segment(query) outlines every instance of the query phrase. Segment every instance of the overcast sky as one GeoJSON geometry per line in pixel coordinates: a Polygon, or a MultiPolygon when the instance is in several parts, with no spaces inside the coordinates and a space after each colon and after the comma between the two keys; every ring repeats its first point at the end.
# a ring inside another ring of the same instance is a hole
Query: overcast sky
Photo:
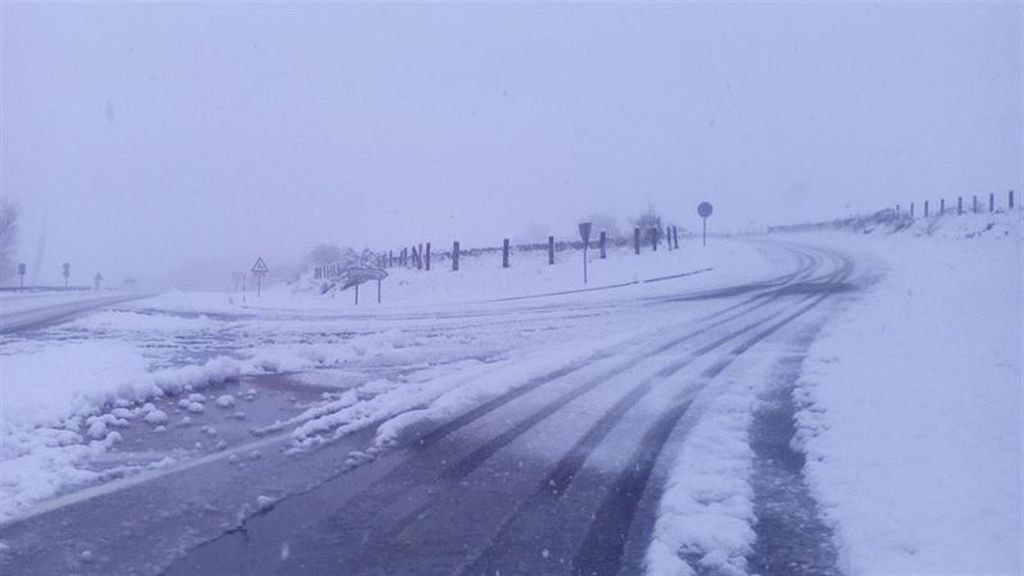
{"type": "Polygon", "coordinates": [[[522,234],[532,223],[550,226],[557,235],[573,234],[577,220],[594,212],[630,218],[652,203],[671,221],[696,228],[695,205],[704,198],[716,204],[712,224],[724,227],[835,217],[930,198],[1022,189],[1022,32],[1024,21],[1019,3],[864,4],[459,5],[289,5],[173,3],[134,5],[20,4],[0,3],[2,23],[2,192],[23,206],[21,259],[34,265],[43,246],[39,282],[57,281],[60,261],[71,261],[76,271],[156,280],[192,265],[293,261],[318,241],[383,249],[408,242],[491,244],[522,234]]]}

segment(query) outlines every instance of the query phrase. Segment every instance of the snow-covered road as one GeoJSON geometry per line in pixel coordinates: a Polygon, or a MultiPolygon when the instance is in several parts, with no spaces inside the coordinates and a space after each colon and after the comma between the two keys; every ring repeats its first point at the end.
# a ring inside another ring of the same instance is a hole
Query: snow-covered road
{"type": "Polygon", "coordinates": [[[7,334],[44,327],[70,319],[81,314],[112,305],[146,297],[146,294],[133,293],[129,294],[111,294],[88,292],[73,293],[56,292],[7,294],[0,298],[0,334],[7,334]]]}
{"type": "Polygon", "coordinates": [[[715,573],[741,570],[747,560],[762,574],[820,573],[837,565],[828,527],[819,523],[799,466],[789,466],[794,368],[837,303],[857,291],[867,275],[840,251],[764,241],[758,245],[775,271],[758,278],[696,288],[683,277],[646,292],[618,290],[479,305],[338,316],[267,311],[232,317],[182,315],[179,321],[202,329],[167,330],[167,318],[149,325],[156,312],[142,305],[53,329],[51,336],[71,347],[84,329],[93,337],[116,339],[128,332],[177,376],[192,364],[207,367],[232,350],[254,350],[242,363],[202,382],[213,385],[108,406],[97,439],[114,444],[105,428],[120,428],[116,443],[86,459],[92,478],[86,487],[20,510],[0,528],[0,568],[18,574],[84,573],[257,574],[310,573],[689,573],[684,559],[715,573]],[[678,526],[694,496],[714,499],[719,488],[722,506],[702,519],[702,534],[689,536],[678,526]],[[735,490],[723,490],[730,466],[758,463],[735,490]],[[709,431],[709,426],[750,428],[751,441],[734,450],[727,431],[709,431]],[[772,406],[749,423],[753,411],[734,407],[762,400],[772,406]],[[793,533],[801,534],[800,545],[763,546],[793,533]],[[783,495],[777,479],[788,478],[783,495]],[[701,463],[685,473],[690,459],[701,463]]]}

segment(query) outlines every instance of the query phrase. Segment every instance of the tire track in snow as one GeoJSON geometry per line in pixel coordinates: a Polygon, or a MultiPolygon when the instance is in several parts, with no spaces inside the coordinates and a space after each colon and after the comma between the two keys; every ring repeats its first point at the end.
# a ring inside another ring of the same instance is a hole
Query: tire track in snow
{"type": "MultiPolygon", "coordinates": [[[[659,334],[654,330],[631,338],[597,351],[580,360],[575,361],[529,381],[483,403],[419,436],[416,441],[420,447],[426,447],[433,444],[459,429],[544,385],[570,375],[603,360],[613,357],[623,348],[646,342],[659,334]]],[[[769,290],[700,318],[695,322],[702,323],[720,317],[735,310],[750,306],[746,311],[706,326],[704,330],[716,327],[770,303],[773,291],[769,290]]],[[[793,253],[799,257],[797,270],[773,280],[785,278],[789,281],[805,277],[813,272],[817,261],[807,254],[794,249],[793,253]]],[[[663,352],[698,334],[698,330],[681,338],[677,338],[646,355],[645,359],[663,352]]],[[[625,362],[619,369],[613,369],[604,375],[607,379],[636,366],[642,360],[632,361],[625,362]]],[[[301,416],[279,426],[266,428],[268,432],[309,420],[307,416],[301,416]]],[[[504,320],[493,323],[472,324],[478,326],[508,323],[538,323],[538,319],[524,320],[504,320]]],[[[334,411],[327,410],[315,413],[317,418],[328,416],[334,411]]],[[[785,288],[784,284],[775,288],[779,290],[785,288]]],[[[463,330],[465,326],[458,326],[458,330],[463,330]]],[[[515,437],[508,437],[510,442],[515,437]]]]}
{"type": "MultiPolygon", "coordinates": [[[[518,393],[512,390],[512,394],[501,396],[437,428],[425,438],[425,443],[435,443],[465,425],[476,420],[497,409],[525,393],[518,393]]],[[[423,484],[425,479],[417,477],[416,472],[424,469],[412,464],[412,459],[393,467],[391,472],[366,490],[372,491],[376,485],[378,488],[390,485],[398,490],[392,490],[392,494],[404,495],[408,488],[423,484]]],[[[750,308],[720,321],[717,325],[748,314],[751,310],[762,307],[781,296],[769,287],[763,294],[758,294],[740,303],[731,305],[710,315],[702,320],[719,317],[729,312],[745,307],[750,308]]],[[[793,273],[783,276],[789,279],[800,277],[805,278],[813,273],[817,264],[816,259],[790,250],[798,255],[798,267],[793,273]]],[[[565,376],[577,369],[583,368],[588,362],[581,362],[579,367],[573,366],[561,369],[548,375],[552,378],[532,383],[533,389],[549,382],[565,376]]],[[[380,499],[370,497],[366,494],[358,494],[341,509],[351,511],[350,505],[362,499],[373,501],[376,506],[382,503],[380,499]]],[[[362,517],[366,519],[365,525],[373,525],[379,517],[378,510],[367,510],[362,517]]],[[[415,519],[415,514],[404,515],[403,525],[410,518],[415,519]]],[[[436,476],[436,468],[428,466],[431,476],[436,476]]],[[[618,346],[608,350],[608,354],[619,350],[618,346]]],[[[210,543],[215,546],[222,539],[217,539],[210,543]]],[[[643,359],[630,362],[633,366],[643,359]]],[[[199,554],[208,558],[210,554],[199,554]]]]}
{"type": "MultiPolygon", "coordinates": [[[[784,309],[706,345],[694,352],[692,357],[669,365],[633,388],[594,424],[584,436],[541,482],[531,497],[505,519],[487,549],[476,559],[463,569],[463,574],[491,573],[509,566],[498,566],[499,549],[512,532],[528,533],[541,530],[544,526],[559,525],[564,528],[565,520],[560,514],[557,502],[565,493],[591,453],[634,405],[650,392],[658,380],[670,377],[699,357],[781,316],[785,318],[734,349],[729,354],[702,374],[703,387],[688,388],[666,415],[645,435],[638,448],[647,458],[634,458],[632,464],[623,465],[623,475],[635,480],[642,478],[644,486],[651,470],[642,469],[648,463],[652,466],[669,434],[696,394],[733,361],[757,342],[765,338],[817,304],[815,302],[787,316],[784,309]]],[[[565,537],[551,543],[545,550],[551,558],[572,557],[574,550],[559,549],[559,545],[569,545],[571,538],[565,537]]],[[[550,569],[551,563],[539,558],[536,564],[517,564],[513,570],[527,572],[550,569]]],[[[637,492],[637,502],[618,502],[620,512],[628,510],[630,519],[643,490],[637,492]]],[[[632,494],[637,482],[626,483],[627,487],[622,490],[622,494],[632,494]]],[[[791,307],[816,298],[813,294],[802,299],[791,307]]],[[[614,526],[609,531],[617,530],[622,527],[614,526]]]]}
{"type": "MultiPolygon", "coordinates": [[[[388,546],[402,538],[401,533],[418,520],[437,502],[442,494],[458,488],[458,483],[493,455],[568,403],[613,376],[607,373],[569,391],[463,457],[450,464],[442,462],[440,475],[432,467],[424,466],[417,468],[428,472],[428,476],[415,476],[403,467],[396,468],[391,477],[368,489],[373,493],[354,501],[354,507],[348,507],[337,514],[340,522],[352,526],[373,527],[363,531],[366,536],[373,533],[375,542],[362,546],[353,562],[359,566],[361,561],[371,565],[377,558],[394,556],[378,549],[380,545],[388,546]],[[442,488],[428,490],[429,494],[414,495],[424,486],[440,484],[442,488]],[[386,512],[381,521],[380,508],[381,503],[388,503],[386,512]],[[439,483],[439,476],[448,481],[439,483]]],[[[677,371],[697,358],[784,314],[783,309],[701,347],[687,358],[659,371],[648,383],[677,371]]],[[[618,411],[613,408],[611,416],[602,419],[598,426],[605,434],[626,410],[627,406],[618,411]]],[[[714,324],[719,325],[744,316],[772,301],[768,301],[714,324]]],[[[670,343],[660,347],[660,351],[635,360],[630,367],[670,349],[670,343]]],[[[588,446],[583,454],[578,451],[572,457],[582,463],[594,446],[588,446]]],[[[704,332],[700,329],[679,339],[686,340],[704,332]]],[[[572,477],[576,473],[564,465],[560,470],[572,477]]],[[[638,399],[644,394],[638,393],[626,397],[638,399]]],[[[648,390],[642,385],[637,387],[645,394],[648,390]]],[[[815,298],[809,295],[800,302],[815,298]]]]}
{"type": "MultiPolygon", "coordinates": [[[[595,519],[573,561],[573,572],[577,574],[596,575],[611,575],[619,572],[624,548],[640,501],[644,494],[656,460],[674,427],[689,407],[691,402],[687,401],[675,405],[662,415],[643,437],[639,447],[614,482],[610,493],[595,514],[595,519]]],[[[819,304],[825,297],[819,298],[746,341],[721,360],[701,374],[702,388],[715,378],[737,358],[755,345],[819,304]]]]}

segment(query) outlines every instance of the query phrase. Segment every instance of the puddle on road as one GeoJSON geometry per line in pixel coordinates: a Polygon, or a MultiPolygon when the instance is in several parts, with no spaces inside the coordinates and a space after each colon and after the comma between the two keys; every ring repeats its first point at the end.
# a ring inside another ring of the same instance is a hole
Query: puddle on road
{"type": "Polygon", "coordinates": [[[91,458],[86,468],[94,471],[117,475],[143,467],[162,465],[193,458],[235,447],[259,439],[252,431],[295,417],[310,407],[335,398],[341,393],[366,381],[366,375],[338,370],[297,374],[273,374],[243,378],[238,381],[210,386],[197,391],[151,399],[148,403],[167,416],[162,424],[157,416],[152,423],[146,420],[146,412],[141,405],[109,410],[110,414],[126,416],[127,425],[109,426],[108,430],[117,432],[122,439],[109,450],[91,458]]]}

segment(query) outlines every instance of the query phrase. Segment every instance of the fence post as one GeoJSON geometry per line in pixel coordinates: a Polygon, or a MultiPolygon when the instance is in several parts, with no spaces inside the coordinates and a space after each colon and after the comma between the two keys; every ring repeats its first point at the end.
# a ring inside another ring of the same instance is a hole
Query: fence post
{"type": "Polygon", "coordinates": [[[972,210],[973,214],[978,212],[978,208],[977,195],[973,195],[972,204],[972,210]]]}
{"type": "Polygon", "coordinates": [[[913,218],[914,218],[915,214],[915,204],[916,203],[912,202],[910,204],[910,217],[913,218]]]}
{"type": "Polygon", "coordinates": [[[424,247],[422,243],[418,244],[417,257],[417,269],[422,270],[423,266],[424,247]]]}
{"type": "Polygon", "coordinates": [[[548,244],[547,248],[548,252],[548,264],[553,266],[554,262],[554,237],[549,235],[548,240],[548,244]]]}
{"type": "Polygon", "coordinates": [[[636,255],[640,255],[640,231],[639,227],[634,227],[634,251],[636,255]]]}
{"type": "Polygon", "coordinates": [[[963,214],[963,206],[962,197],[958,197],[958,203],[957,212],[958,216],[963,214]]]}
{"type": "Polygon", "coordinates": [[[602,230],[600,233],[599,242],[600,255],[600,259],[606,259],[606,232],[602,230]]]}
{"type": "Polygon", "coordinates": [[[460,245],[459,241],[453,241],[452,260],[452,271],[459,271],[459,263],[460,245]]]}
{"type": "Polygon", "coordinates": [[[671,227],[666,225],[665,230],[666,246],[669,252],[673,249],[673,246],[671,232],[671,227]]]}
{"type": "Polygon", "coordinates": [[[994,212],[995,206],[994,193],[990,193],[989,198],[989,209],[990,213],[994,212]]]}
{"type": "Polygon", "coordinates": [[[427,241],[425,248],[425,267],[426,271],[430,271],[431,265],[431,243],[427,241]]]}
{"type": "Polygon", "coordinates": [[[658,229],[659,228],[655,227],[650,229],[651,241],[653,251],[657,251],[658,247],[658,229]]]}
{"type": "Polygon", "coordinates": [[[394,259],[393,250],[389,250],[388,253],[388,266],[389,268],[394,266],[394,259]]]}
{"type": "Polygon", "coordinates": [[[503,261],[502,268],[509,268],[509,239],[503,239],[503,258],[502,263],[503,261]]]}
{"type": "Polygon", "coordinates": [[[675,248],[675,249],[679,250],[678,235],[678,231],[677,226],[673,225],[672,227],[673,233],[673,237],[675,248]]]}
{"type": "Polygon", "coordinates": [[[944,215],[945,211],[945,201],[944,199],[940,199],[940,215],[944,215]]]}
{"type": "Polygon", "coordinates": [[[927,199],[924,203],[924,216],[927,217],[929,216],[929,202],[927,199]]]}
{"type": "Polygon", "coordinates": [[[896,207],[896,216],[899,217],[900,215],[900,208],[901,208],[899,204],[897,204],[896,207]]]}
{"type": "Polygon", "coordinates": [[[1014,192],[1013,190],[1009,190],[1008,197],[1008,205],[1011,210],[1014,208],[1014,192]]]}
{"type": "Polygon", "coordinates": [[[381,290],[382,280],[378,279],[377,282],[377,303],[380,304],[381,302],[381,290]]]}
{"type": "Polygon", "coordinates": [[[354,291],[355,297],[355,305],[358,306],[359,302],[359,285],[358,282],[355,286],[355,293],[354,291]]]}

